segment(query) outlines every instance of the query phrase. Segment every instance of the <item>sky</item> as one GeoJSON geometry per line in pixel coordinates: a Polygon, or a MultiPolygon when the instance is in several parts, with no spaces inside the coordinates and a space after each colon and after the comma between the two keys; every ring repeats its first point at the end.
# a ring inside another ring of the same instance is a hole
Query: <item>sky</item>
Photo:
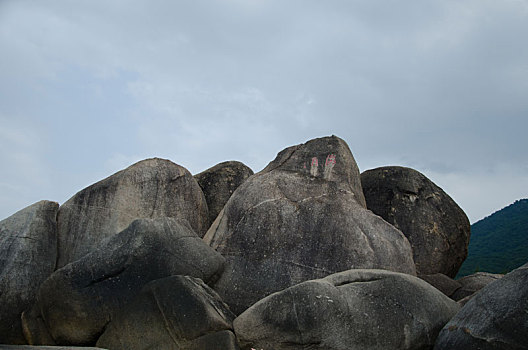
{"type": "Polygon", "coordinates": [[[195,174],[225,160],[239,160],[258,172],[284,148],[315,138],[334,134],[346,140],[361,171],[388,165],[408,166],[422,172],[452,197],[463,208],[472,223],[519,199],[528,197],[528,0],[381,0],[377,1],[329,0],[195,0],[191,1],[87,0],[0,0],[0,216],[0,220],[43,198],[63,203],[78,191],[144,158],[157,157],[169,159],[195,174]]]}

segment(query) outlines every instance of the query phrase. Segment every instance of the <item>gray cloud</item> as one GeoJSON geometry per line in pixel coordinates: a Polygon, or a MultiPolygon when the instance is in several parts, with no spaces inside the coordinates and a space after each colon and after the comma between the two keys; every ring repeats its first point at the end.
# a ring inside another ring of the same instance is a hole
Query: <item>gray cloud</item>
{"type": "Polygon", "coordinates": [[[362,170],[391,163],[415,167],[438,182],[464,207],[473,221],[526,194],[527,158],[524,131],[527,127],[528,49],[523,40],[528,34],[528,3],[512,0],[498,2],[489,0],[381,2],[331,1],[201,1],[185,2],[109,1],[100,4],[89,1],[5,1],[0,4],[0,114],[5,121],[24,120],[39,127],[34,147],[23,147],[8,140],[9,126],[0,125],[1,145],[6,145],[0,159],[13,172],[0,178],[4,188],[11,188],[0,206],[3,218],[34,198],[23,193],[38,193],[60,202],[87,185],[143,157],[158,156],[169,158],[197,172],[226,159],[239,159],[259,171],[284,147],[323,135],[336,134],[347,140],[362,170]],[[24,162],[38,165],[43,177],[51,179],[45,191],[24,177],[30,168],[20,166],[24,162]],[[464,191],[463,183],[478,186],[479,180],[492,196],[476,191],[464,191]],[[504,196],[498,195],[505,182],[509,184],[504,196]]]}

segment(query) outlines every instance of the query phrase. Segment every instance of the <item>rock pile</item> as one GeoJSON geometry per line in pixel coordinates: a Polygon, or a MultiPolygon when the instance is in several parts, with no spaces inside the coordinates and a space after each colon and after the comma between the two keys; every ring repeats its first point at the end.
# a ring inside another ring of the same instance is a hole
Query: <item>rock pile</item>
{"type": "Polygon", "coordinates": [[[424,176],[408,168],[385,168],[361,174],[349,148],[343,140],[332,135],[282,150],[266,168],[256,174],[240,162],[224,162],[193,177],[186,169],[165,159],[143,160],[77,193],[63,205],[46,201],[39,202],[0,222],[0,344],[0,349],[160,349],[164,350],[337,349],[469,349],[478,348],[521,349],[528,344],[525,311],[526,266],[475,292],[492,279],[480,275],[456,282],[452,279],[467,251],[469,235],[465,215],[451,199],[424,176]],[[463,308],[453,299],[469,294],[473,297],[463,308]],[[489,323],[475,316],[481,314],[491,315],[489,323]],[[493,325],[508,324],[507,329],[493,325]]]}

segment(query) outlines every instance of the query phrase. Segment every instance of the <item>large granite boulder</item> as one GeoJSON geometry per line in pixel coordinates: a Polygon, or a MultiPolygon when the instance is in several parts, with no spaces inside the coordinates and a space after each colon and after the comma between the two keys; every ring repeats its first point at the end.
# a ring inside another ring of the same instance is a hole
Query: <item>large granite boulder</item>
{"type": "Polygon", "coordinates": [[[56,218],[59,207],[57,203],[49,201],[40,201],[16,213],[0,222],[0,343],[15,344],[26,344],[23,334],[20,318],[21,313],[33,303],[40,284],[54,271],[56,261],[57,239],[57,229],[56,218]]]}
{"type": "Polygon", "coordinates": [[[194,176],[198,183],[202,189],[206,199],[209,211],[209,222],[211,225],[233,193],[249,176],[253,175],[253,171],[241,162],[233,161],[227,161],[218,164],[194,176]]]}
{"type": "Polygon", "coordinates": [[[153,349],[176,350],[197,350],[208,349],[231,350],[238,349],[232,327],[234,316],[216,293],[199,279],[186,276],[172,276],[148,283],[134,300],[123,308],[106,327],[104,332],[97,342],[97,346],[114,350],[132,350],[153,349]]]}
{"type": "Polygon", "coordinates": [[[438,333],[449,319],[455,315],[459,308],[458,304],[419,278],[405,274],[381,270],[349,270],[317,280],[307,281],[271,295],[261,300],[252,306],[235,319],[234,328],[242,349],[250,349],[299,350],[303,349],[346,350],[356,349],[360,350],[431,349],[438,333]]]}
{"type": "Polygon", "coordinates": [[[210,283],[221,272],[225,259],[203,242],[185,222],[170,218],[138,219],[132,222],[128,228],[108,240],[104,245],[78,260],[54,272],[40,287],[35,305],[22,315],[26,339],[30,344],[61,345],[93,345],[115,313],[134,297],[144,285],[153,280],[178,274],[196,277],[210,283]]]}
{"type": "Polygon", "coordinates": [[[204,195],[193,176],[184,168],[167,160],[155,158],[141,161],[115,174],[80,191],[60,207],[58,219],[58,234],[59,246],[58,267],[61,267],[80,258],[98,247],[103,240],[114,235],[123,230],[136,218],[172,217],[187,220],[194,231],[202,238],[209,225],[207,206],[204,195]]]}
{"type": "Polygon", "coordinates": [[[461,288],[456,291],[452,296],[453,300],[459,301],[465,298],[474,294],[479,291],[483,288],[490,283],[495,281],[505,276],[501,274],[496,274],[484,272],[477,272],[477,273],[460,278],[457,282],[461,285],[461,288]]]}
{"type": "Polygon", "coordinates": [[[467,255],[470,235],[470,223],[463,210],[439,187],[418,171],[403,167],[389,166],[366,171],[361,174],[361,180],[368,208],[402,231],[408,239],[413,249],[413,256],[418,274],[427,275],[438,273],[454,278],[467,255]]]}
{"type": "Polygon", "coordinates": [[[304,144],[285,149],[261,172],[252,176],[237,189],[203,239],[223,255],[227,261],[225,272],[214,288],[237,315],[257,301],[270,294],[306,280],[323,277],[333,273],[354,268],[377,268],[415,274],[411,248],[405,236],[398,230],[365,208],[357,165],[346,143],[338,137],[333,136],[312,140],[304,144]]]}
{"type": "Polygon", "coordinates": [[[509,273],[502,278],[490,283],[474,296],[441,331],[435,345],[435,350],[513,350],[528,349],[528,263],[509,273]]]}

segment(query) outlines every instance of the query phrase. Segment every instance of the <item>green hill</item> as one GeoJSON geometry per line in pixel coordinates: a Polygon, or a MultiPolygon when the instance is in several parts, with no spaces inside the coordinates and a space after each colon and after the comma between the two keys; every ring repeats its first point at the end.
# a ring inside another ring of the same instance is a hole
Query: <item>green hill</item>
{"type": "Polygon", "coordinates": [[[521,199],[483,219],[471,225],[471,235],[468,256],[459,271],[457,278],[479,271],[498,273],[506,273],[528,262],[528,199],[521,199]]]}

